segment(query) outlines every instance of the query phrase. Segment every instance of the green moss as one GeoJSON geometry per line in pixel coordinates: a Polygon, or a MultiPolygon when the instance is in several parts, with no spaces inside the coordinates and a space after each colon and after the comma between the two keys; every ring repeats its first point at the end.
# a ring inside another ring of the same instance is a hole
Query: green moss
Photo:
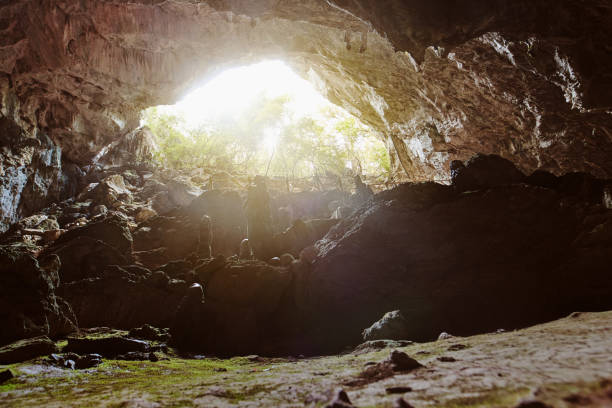
{"type": "Polygon", "coordinates": [[[454,398],[438,406],[448,408],[472,408],[498,406],[513,406],[521,399],[526,397],[531,391],[527,388],[522,388],[520,389],[498,389],[488,390],[476,396],[454,398]]]}
{"type": "MultiPolygon", "coordinates": [[[[24,375],[20,370],[25,364],[14,365],[9,367],[20,376],[0,386],[0,392],[11,392],[28,391],[28,402],[36,401],[42,405],[46,401],[61,401],[68,398],[74,399],[75,389],[82,390],[78,395],[80,405],[87,406],[89,399],[94,406],[100,395],[120,395],[122,391],[141,392],[150,396],[152,400],[180,400],[184,395],[184,391],[191,387],[216,384],[220,376],[232,374],[232,381],[244,380],[256,370],[260,370],[266,366],[250,362],[245,357],[225,360],[210,359],[202,360],[170,359],[160,361],[156,363],[135,361],[106,360],[94,369],[72,371],[66,370],[49,372],[43,371],[35,375],[24,375]]],[[[255,386],[244,391],[228,393],[227,398],[234,400],[240,400],[261,391],[255,386]]],[[[4,399],[0,399],[0,405],[4,399]]]]}

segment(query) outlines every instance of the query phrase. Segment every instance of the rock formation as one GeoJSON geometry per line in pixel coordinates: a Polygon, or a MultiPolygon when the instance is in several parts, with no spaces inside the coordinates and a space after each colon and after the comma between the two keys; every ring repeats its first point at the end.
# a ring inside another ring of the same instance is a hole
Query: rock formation
{"type": "MultiPolygon", "coordinates": [[[[449,161],[470,158],[474,153],[497,154],[512,160],[525,173],[541,168],[559,175],[569,171],[587,171],[599,177],[611,177],[611,61],[608,41],[612,30],[612,14],[606,0],[570,1],[507,1],[471,0],[457,4],[449,0],[421,1],[316,0],[300,1],[154,1],[92,0],[78,1],[18,0],[0,4],[1,35],[0,96],[3,142],[12,138],[5,128],[19,129],[28,139],[52,140],[67,160],[85,165],[105,147],[137,128],[139,112],[148,106],[173,102],[197,83],[229,65],[243,64],[267,58],[281,58],[317,86],[324,95],[378,130],[386,140],[393,157],[396,178],[407,180],[447,180],[449,161]]],[[[2,206],[7,223],[16,220],[27,178],[38,169],[34,190],[47,190],[59,173],[52,159],[41,152],[42,161],[56,170],[42,173],[31,153],[11,164],[4,164],[3,190],[14,191],[13,202],[2,206]],[[24,175],[23,166],[31,168],[24,175]]],[[[12,154],[2,153],[3,162],[20,155],[14,146],[12,154]]]]}
{"type": "Polygon", "coordinates": [[[427,1],[315,0],[297,1],[84,0],[80,1],[20,0],[0,3],[0,214],[2,315],[7,322],[0,343],[35,335],[62,336],[80,326],[104,325],[128,329],[146,324],[173,328],[174,339],[184,347],[222,354],[253,352],[330,352],[358,342],[362,331],[387,312],[399,309],[408,323],[409,340],[433,339],[443,330],[464,334],[543,321],[577,309],[597,310],[612,307],[608,274],[611,252],[612,62],[608,41],[612,34],[612,10],[605,0],[427,1]],[[276,194],[248,221],[265,221],[265,233],[249,239],[259,261],[238,258],[241,241],[247,236],[243,186],[226,174],[211,175],[207,185],[188,174],[156,168],[149,163],[156,147],[148,131],[139,127],[139,111],[150,106],[174,101],[189,89],[225,67],[272,58],[282,58],[330,99],[379,131],[389,147],[395,181],[411,181],[373,196],[364,185],[356,198],[340,191],[276,194]]]}

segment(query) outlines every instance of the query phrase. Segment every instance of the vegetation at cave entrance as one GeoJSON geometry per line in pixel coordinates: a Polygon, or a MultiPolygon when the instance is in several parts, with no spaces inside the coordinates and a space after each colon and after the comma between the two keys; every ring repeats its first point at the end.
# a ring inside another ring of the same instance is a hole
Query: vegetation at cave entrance
{"type": "Polygon", "coordinates": [[[143,112],[143,124],[149,127],[155,136],[158,147],[155,160],[168,167],[183,169],[198,167],[244,174],[262,174],[293,179],[321,175],[343,176],[356,174],[376,177],[382,181],[388,179],[390,172],[390,163],[387,149],[378,134],[341,109],[330,106],[323,107],[314,114],[302,115],[291,109],[292,98],[286,95],[276,97],[262,96],[248,106],[238,115],[226,116],[193,126],[181,115],[153,107],[143,112]]]}

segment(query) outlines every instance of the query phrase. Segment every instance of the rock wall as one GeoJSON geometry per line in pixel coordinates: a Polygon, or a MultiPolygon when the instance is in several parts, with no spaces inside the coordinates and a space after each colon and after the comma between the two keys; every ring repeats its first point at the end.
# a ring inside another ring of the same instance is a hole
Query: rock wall
{"type": "MultiPolygon", "coordinates": [[[[0,115],[14,119],[30,138],[43,131],[62,151],[65,158],[85,165],[105,146],[137,127],[141,108],[175,101],[192,87],[225,67],[271,58],[285,59],[295,70],[315,84],[323,94],[381,132],[392,154],[396,178],[406,180],[449,180],[449,161],[468,158],[474,153],[498,154],[513,161],[526,173],[542,167],[556,174],[584,170],[602,178],[612,176],[612,73],[612,55],[608,41],[612,33],[612,9],[606,0],[495,1],[473,0],[459,3],[449,0],[421,1],[325,0],[189,1],[59,0],[19,0],[0,3],[0,115]]],[[[5,174],[4,189],[20,183],[19,176],[5,174]]]]}

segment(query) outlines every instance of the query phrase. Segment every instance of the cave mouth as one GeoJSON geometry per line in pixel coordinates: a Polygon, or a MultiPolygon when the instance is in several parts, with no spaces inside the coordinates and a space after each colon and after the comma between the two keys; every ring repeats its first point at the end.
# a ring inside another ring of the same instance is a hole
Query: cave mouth
{"type": "Polygon", "coordinates": [[[382,135],[339,106],[333,104],[319,93],[311,83],[299,76],[281,60],[266,60],[254,64],[229,68],[207,81],[198,83],[174,105],[155,106],[142,111],[140,124],[151,129],[155,143],[153,160],[163,166],[179,169],[200,169],[212,172],[224,171],[249,177],[261,175],[289,180],[330,178],[338,180],[348,177],[361,176],[382,187],[390,177],[390,163],[389,154],[382,135]]]}

